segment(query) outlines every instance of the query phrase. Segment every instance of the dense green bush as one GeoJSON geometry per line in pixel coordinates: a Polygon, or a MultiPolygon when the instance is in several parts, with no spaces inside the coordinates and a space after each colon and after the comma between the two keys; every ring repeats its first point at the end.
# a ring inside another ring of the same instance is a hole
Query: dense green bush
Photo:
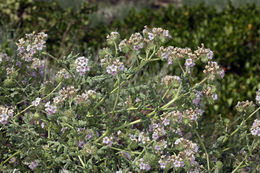
{"type": "Polygon", "coordinates": [[[81,0],[77,0],[72,2],[68,0],[60,1],[62,0],[57,0],[53,1],[49,0],[18,0],[4,0],[0,2],[0,31],[3,30],[8,31],[11,40],[16,41],[16,39],[20,37],[26,33],[30,33],[34,31],[45,31],[49,36],[48,44],[48,48],[51,52],[55,52],[55,55],[60,56],[64,55],[65,53],[78,48],[78,47],[85,48],[86,46],[83,41],[84,36],[84,32],[87,31],[87,27],[89,22],[89,14],[95,10],[95,6],[88,3],[88,1],[81,0]]]}
{"type": "Polygon", "coordinates": [[[230,128],[231,121],[221,116],[217,117],[217,121],[209,123],[204,123],[207,118],[204,114],[204,110],[210,109],[218,98],[219,81],[224,78],[224,71],[213,57],[213,52],[202,45],[195,50],[162,45],[172,38],[168,31],[161,28],[151,28],[145,27],[141,33],[134,33],[128,38],[122,40],[118,32],[112,32],[107,37],[107,47],[100,50],[97,58],[90,56],[86,57],[71,54],[61,59],[57,59],[46,51],[46,42],[47,36],[44,32],[28,34],[17,42],[17,54],[12,56],[2,53],[0,55],[1,68],[0,73],[0,170],[4,172],[58,172],[62,173],[77,172],[110,172],[115,173],[138,172],[213,173],[247,171],[257,173],[259,169],[260,119],[259,121],[260,90],[256,91],[255,102],[244,101],[237,104],[238,115],[235,120],[238,125],[235,129],[230,128]],[[150,72],[155,65],[154,61],[164,64],[160,70],[150,72]],[[57,66],[48,63],[50,57],[57,62],[57,66]],[[167,71],[169,67],[177,70],[167,71]],[[246,124],[254,119],[254,123],[246,124]]]}

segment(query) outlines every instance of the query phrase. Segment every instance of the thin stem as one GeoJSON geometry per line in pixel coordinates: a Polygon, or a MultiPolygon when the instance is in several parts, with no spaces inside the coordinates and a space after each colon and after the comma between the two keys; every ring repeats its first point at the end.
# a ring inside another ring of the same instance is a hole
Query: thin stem
{"type": "Polygon", "coordinates": [[[78,157],[83,167],[84,168],[85,168],[85,164],[79,155],[78,157]]]}
{"type": "Polygon", "coordinates": [[[238,132],[241,126],[250,118],[257,112],[260,110],[260,107],[258,108],[252,113],[244,120],[243,120],[237,129],[232,132],[230,136],[232,136],[237,132],[238,132]]]}
{"type": "Polygon", "coordinates": [[[145,120],[139,119],[137,120],[136,120],[130,123],[122,125],[114,129],[116,130],[116,131],[124,128],[129,126],[143,122],[145,120]]]}
{"type": "Polygon", "coordinates": [[[113,118],[115,111],[116,108],[118,103],[120,92],[120,78],[121,77],[117,76],[118,79],[117,80],[119,84],[118,88],[117,95],[114,105],[111,119],[113,118]]]}
{"type": "Polygon", "coordinates": [[[94,143],[97,143],[98,142],[106,136],[109,132],[107,129],[104,134],[94,141],[94,143]]]}
{"type": "MultiPolygon", "coordinates": [[[[47,98],[58,89],[61,84],[61,81],[48,95],[41,99],[42,100],[46,99],[47,98]]],[[[16,117],[23,113],[32,107],[34,106],[32,105],[29,106],[20,112],[13,116],[16,117]]]]}
{"type": "Polygon", "coordinates": [[[118,55],[118,51],[117,46],[115,41],[114,40],[115,52],[116,50],[116,55],[118,55]]]}
{"type": "Polygon", "coordinates": [[[245,160],[246,160],[247,156],[239,163],[239,165],[231,172],[234,173],[238,170],[245,160]]]}
{"type": "Polygon", "coordinates": [[[196,129],[194,129],[195,132],[204,150],[204,151],[206,154],[207,163],[208,171],[210,171],[210,169],[209,156],[207,150],[203,142],[198,133],[196,129]]]}
{"type": "Polygon", "coordinates": [[[170,88],[168,88],[162,98],[162,101],[164,99],[170,90],[170,88]]]}
{"type": "Polygon", "coordinates": [[[1,167],[3,165],[16,155],[20,153],[22,151],[19,150],[13,154],[6,159],[6,160],[1,163],[1,167]]]}

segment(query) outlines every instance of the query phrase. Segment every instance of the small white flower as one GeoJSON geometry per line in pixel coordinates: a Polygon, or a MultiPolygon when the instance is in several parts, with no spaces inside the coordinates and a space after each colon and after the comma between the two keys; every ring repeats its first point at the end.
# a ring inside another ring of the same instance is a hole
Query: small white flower
{"type": "Polygon", "coordinates": [[[41,98],[37,97],[32,103],[32,105],[36,107],[40,104],[41,98]]]}

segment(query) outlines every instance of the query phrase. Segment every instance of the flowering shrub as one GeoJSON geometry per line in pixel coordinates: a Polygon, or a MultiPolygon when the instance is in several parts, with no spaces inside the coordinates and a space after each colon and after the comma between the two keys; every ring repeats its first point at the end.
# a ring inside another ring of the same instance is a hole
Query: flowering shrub
{"type": "MultiPolygon", "coordinates": [[[[132,34],[129,39],[120,40],[120,33],[114,32],[107,36],[107,47],[99,51],[97,59],[71,54],[62,58],[57,59],[45,51],[47,35],[43,33],[31,33],[17,43],[18,49],[17,56],[10,58],[3,53],[1,73],[4,80],[1,89],[1,95],[5,95],[1,101],[0,117],[1,143],[0,151],[1,171],[24,172],[29,170],[37,172],[178,172],[226,172],[230,170],[235,172],[247,166],[253,171],[259,171],[259,149],[259,119],[249,128],[245,126],[247,122],[260,108],[255,109],[253,102],[246,101],[238,103],[237,107],[242,116],[241,124],[233,131],[227,123],[222,126],[216,126],[217,130],[225,126],[225,130],[216,133],[217,139],[210,143],[203,139],[203,129],[204,110],[218,98],[217,88],[218,80],[224,78],[224,70],[214,61],[213,52],[202,44],[197,50],[193,51],[189,48],[180,48],[172,46],[165,47],[161,46],[171,38],[169,31],[161,28],[151,28],[145,27],[142,33],[132,34]],[[145,75],[150,72],[147,67],[153,61],[166,61],[167,66],[172,66],[176,69],[174,74],[164,74],[159,71],[156,76],[145,75]],[[229,150],[240,150],[245,156],[241,158],[233,155],[221,156],[229,150]],[[48,58],[55,60],[56,71],[48,69],[48,58]],[[201,80],[195,82],[194,78],[199,72],[197,66],[203,67],[201,80]],[[230,144],[245,139],[246,143],[234,147],[230,144]]],[[[259,105],[259,90],[256,99],[259,105]]],[[[223,119],[215,124],[221,124],[223,119]]]]}

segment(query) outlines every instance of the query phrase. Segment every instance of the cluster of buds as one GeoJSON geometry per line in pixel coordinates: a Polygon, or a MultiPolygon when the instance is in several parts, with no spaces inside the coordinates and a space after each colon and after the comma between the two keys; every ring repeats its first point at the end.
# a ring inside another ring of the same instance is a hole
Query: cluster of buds
{"type": "Polygon", "coordinates": [[[260,103],[260,88],[256,93],[256,100],[259,105],[260,103]]]}
{"type": "Polygon", "coordinates": [[[46,40],[48,35],[43,32],[41,32],[37,34],[34,33],[36,32],[34,32],[30,34],[26,34],[26,39],[20,39],[18,43],[15,44],[18,46],[18,55],[22,57],[22,59],[23,59],[28,62],[32,61],[32,60],[36,53],[42,51],[45,46],[46,40]]]}
{"type": "Polygon", "coordinates": [[[151,167],[148,163],[144,163],[144,159],[142,158],[140,159],[139,159],[138,163],[140,171],[141,170],[149,171],[151,168],[151,167]]]}
{"type": "Polygon", "coordinates": [[[240,101],[242,102],[239,101],[236,106],[237,111],[240,112],[244,112],[242,111],[248,112],[246,111],[251,112],[254,110],[255,106],[253,102],[254,101],[250,101],[250,103],[247,99],[246,101],[240,101]]]}
{"type": "Polygon", "coordinates": [[[209,60],[213,59],[213,55],[214,55],[213,51],[211,51],[211,50],[204,47],[204,44],[201,44],[201,47],[197,47],[199,48],[193,52],[195,53],[197,57],[201,57],[201,59],[203,62],[207,62],[209,60]]]}
{"type": "Polygon", "coordinates": [[[76,64],[76,70],[79,74],[80,76],[84,76],[86,72],[90,70],[89,66],[88,65],[88,59],[83,56],[82,57],[78,57],[75,62],[76,64]]]}
{"type": "Polygon", "coordinates": [[[224,70],[221,68],[220,67],[217,63],[218,62],[213,61],[209,61],[207,65],[206,64],[204,71],[203,69],[203,73],[207,74],[208,76],[209,74],[210,79],[213,80],[215,79],[215,76],[216,74],[220,75],[221,78],[225,77],[224,76],[224,70]]]}
{"type": "Polygon", "coordinates": [[[155,40],[161,40],[163,43],[167,38],[171,38],[171,37],[168,30],[167,30],[160,28],[155,28],[149,29],[146,25],[143,31],[143,34],[145,38],[144,41],[147,42],[155,40]]]}
{"type": "Polygon", "coordinates": [[[168,118],[172,120],[172,122],[177,123],[181,123],[183,119],[183,114],[179,111],[172,111],[168,113],[167,112],[165,119],[168,118]]]}
{"type": "Polygon", "coordinates": [[[139,33],[135,33],[131,35],[128,41],[128,46],[129,44],[130,48],[136,50],[134,51],[138,51],[144,47],[143,38],[143,36],[139,33]]]}
{"type": "Polygon", "coordinates": [[[54,98],[53,101],[56,105],[63,102],[69,98],[73,96],[77,93],[78,90],[73,87],[75,86],[69,86],[71,87],[64,88],[59,91],[59,95],[54,98]]]}
{"type": "Polygon", "coordinates": [[[256,119],[255,119],[253,124],[251,128],[251,134],[255,136],[259,136],[260,138],[260,120],[256,119]]]}
{"type": "MultiPolygon", "coordinates": [[[[195,60],[197,57],[192,51],[190,48],[181,48],[170,46],[166,48],[162,47],[158,50],[157,55],[163,59],[168,61],[168,64],[172,64],[173,60],[176,59],[180,59],[187,58],[187,57],[192,60],[195,60]]],[[[194,62],[193,61],[189,62],[191,60],[189,60],[186,62],[188,66],[192,66],[189,64],[192,64],[193,66],[194,62]]]]}
{"type": "Polygon", "coordinates": [[[13,117],[14,112],[13,109],[10,109],[3,106],[0,106],[0,123],[4,125],[7,124],[8,119],[9,117],[13,117]]]}
{"type": "Polygon", "coordinates": [[[172,87],[177,87],[181,84],[181,80],[179,76],[174,76],[166,75],[166,76],[162,78],[162,82],[165,86],[169,88],[172,87]]]}
{"type": "Polygon", "coordinates": [[[183,118],[190,120],[196,121],[198,118],[198,114],[199,116],[198,112],[198,108],[194,110],[195,109],[190,108],[186,110],[183,112],[183,118]]]}
{"type": "Polygon", "coordinates": [[[10,74],[14,74],[15,70],[13,67],[9,68],[10,67],[6,68],[6,72],[7,76],[12,75],[10,74]]]}
{"type": "Polygon", "coordinates": [[[95,97],[97,93],[93,90],[90,90],[86,91],[80,95],[77,95],[75,99],[76,100],[76,104],[80,104],[85,102],[90,98],[95,98],[95,97]]]}
{"type": "Polygon", "coordinates": [[[45,105],[45,111],[49,114],[47,115],[51,115],[55,113],[56,113],[57,109],[58,108],[54,105],[50,105],[50,102],[47,102],[45,105]]]}
{"type": "Polygon", "coordinates": [[[119,41],[120,35],[118,32],[111,32],[108,36],[107,34],[106,40],[107,38],[107,43],[110,45],[112,45],[117,42],[118,39],[119,41]]]}
{"type": "Polygon", "coordinates": [[[113,61],[112,65],[107,66],[106,71],[107,69],[107,73],[112,75],[115,76],[117,75],[118,71],[122,71],[121,72],[125,70],[124,64],[118,60],[114,61],[113,61]]]}
{"type": "Polygon", "coordinates": [[[214,92],[214,88],[213,88],[209,86],[207,86],[207,87],[203,89],[202,93],[207,96],[211,97],[213,100],[217,100],[218,99],[218,95],[215,93],[214,92]]]}
{"type": "MultiPolygon", "coordinates": [[[[119,50],[122,52],[127,53],[131,50],[137,51],[137,52],[141,50],[145,45],[149,46],[149,44],[155,41],[159,41],[163,42],[169,38],[171,38],[171,37],[168,30],[165,30],[161,28],[155,28],[149,29],[146,25],[143,31],[143,35],[139,33],[136,33],[132,34],[128,40],[126,39],[122,40],[119,44],[119,50]]],[[[152,43],[151,45],[153,45],[152,43]]]]}
{"type": "Polygon", "coordinates": [[[68,79],[72,76],[68,73],[70,72],[67,72],[67,70],[63,68],[64,69],[62,69],[59,71],[58,72],[56,75],[56,78],[63,79],[68,79]]]}

